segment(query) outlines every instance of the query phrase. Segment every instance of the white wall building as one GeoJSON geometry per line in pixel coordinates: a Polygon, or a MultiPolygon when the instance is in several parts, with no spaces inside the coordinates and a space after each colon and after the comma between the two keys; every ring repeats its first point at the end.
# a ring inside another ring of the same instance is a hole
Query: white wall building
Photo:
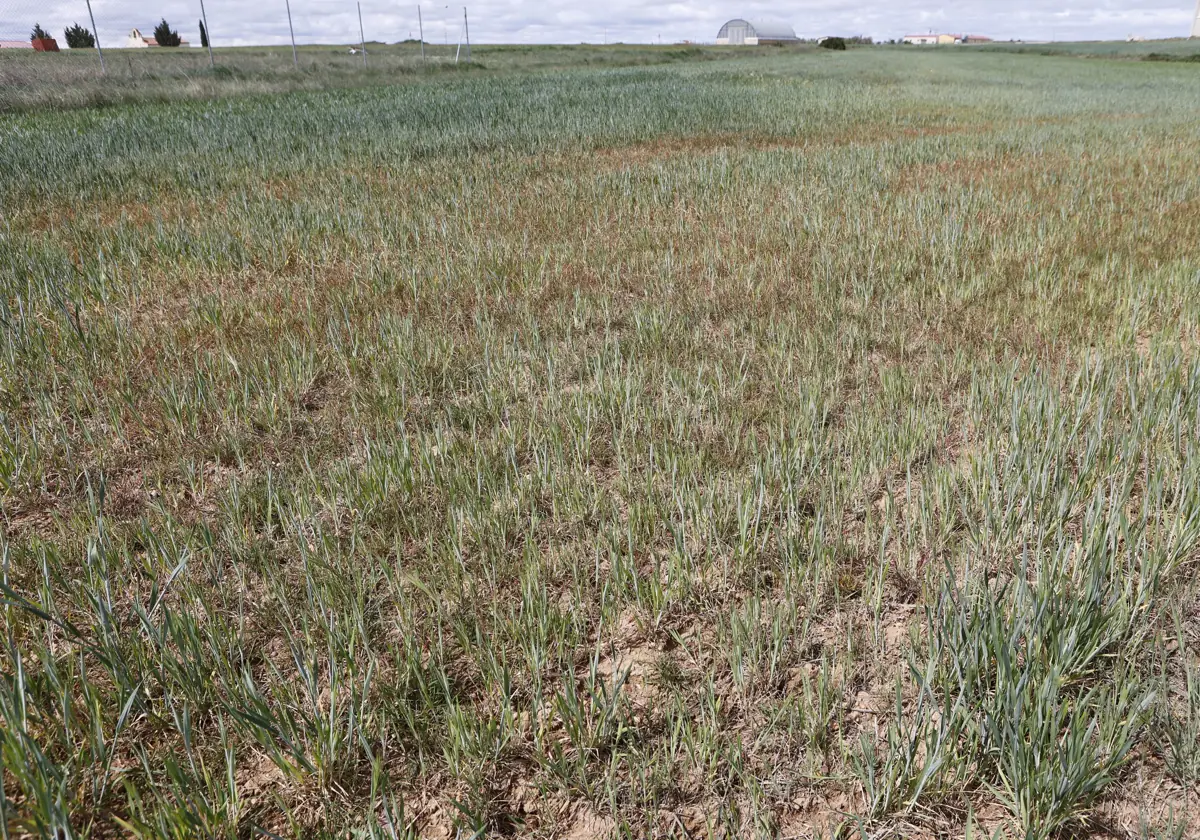
{"type": "Polygon", "coordinates": [[[156,40],[152,37],[147,38],[143,36],[139,29],[133,28],[128,35],[124,46],[127,48],[147,48],[153,46],[157,46],[156,40]]]}
{"type": "MultiPolygon", "coordinates": [[[[136,49],[154,47],[160,46],[153,35],[147,37],[142,34],[139,29],[134,28],[129,33],[123,46],[126,48],[134,48],[136,49]]],[[[179,47],[189,47],[189,42],[185,39],[181,39],[179,47]]]]}

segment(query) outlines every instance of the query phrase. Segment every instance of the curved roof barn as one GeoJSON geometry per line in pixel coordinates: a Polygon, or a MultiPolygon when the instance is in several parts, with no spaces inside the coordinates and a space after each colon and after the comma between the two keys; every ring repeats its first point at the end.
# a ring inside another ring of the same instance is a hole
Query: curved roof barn
{"type": "Polygon", "coordinates": [[[781,21],[757,19],[753,20],[734,19],[725,23],[719,31],[716,42],[720,45],[754,45],[764,43],[794,42],[798,39],[791,25],[781,21]]]}

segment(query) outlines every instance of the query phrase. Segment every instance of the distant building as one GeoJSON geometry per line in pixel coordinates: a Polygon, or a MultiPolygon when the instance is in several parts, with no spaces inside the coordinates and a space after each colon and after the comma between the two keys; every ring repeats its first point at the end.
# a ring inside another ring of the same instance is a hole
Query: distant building
{"type": "Polygon", "coordinates": [[[904,44],[927,45],[946,45],[970,43],[985,43],[994,40],[986,36],[976,35],[967,35],[940,33],[929,33],[917,35],[907,35],[902,39],[904,44]]]}
{"type": "Polygon", "coordinates": [[[724,24],[720,29],[715,42],[719,45],[750,45],[792,43],[799,41],[791,25],[779,21],[734,19],[724,24]]]}
{"type": "Polygon", "coordinates": [[[139,29],[135,28],[130,31],[125,44],[125,48],[142,48],[157,47],[158,43],[154,37],[147,37],[143,36],[139,29]]]}
{"type": "Polygon", "coordinates": [[[0,40],[0,49],[24,49],[33,50],[32,42],[27,39],[25,40],[0,40]]]}
{"type": "Polygon", "coordinates": [[[134,28],[130,32],[127,37],[125,45],[126,48],[147,48],[153,46],[158,46],[157,41],[152,37],[144,37],[138,29],[134,28]]]}
{"type": "MultiPolygon", "coordinates": [[[[133,28],[128,35],[124,47],[138,49],[142,48],[158,47],[159,45],[153,36],[149,37],[143,36],[139,29],[133,28]]],[[[185,39],[181,39],[179,47],[189,47],[189,42],[185,39]]]]}

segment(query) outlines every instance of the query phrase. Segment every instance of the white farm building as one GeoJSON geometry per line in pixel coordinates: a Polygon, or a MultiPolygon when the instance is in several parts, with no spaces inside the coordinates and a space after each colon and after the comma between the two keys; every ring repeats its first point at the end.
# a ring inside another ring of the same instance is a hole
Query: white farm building
{"type": "MultiPolygon", "coordinates": [[[[142,34],[139,29],[133,28],[127,36],[124,48],[134,48],[139,49],[143,48],[158,47],[159,45],[155,37],[151,36],[147,37],[142,34]]],[[[179,46],[184,47],[190,46],[186,39],[181,39],[179,46]]]]}
{"type": "Polygon", "coordinates": [[[716,41],[717,45],[751,45],[796,42],[798,39],[791,25],[779,21],[734,19],[725,23],[719,31],[716,41]]]}

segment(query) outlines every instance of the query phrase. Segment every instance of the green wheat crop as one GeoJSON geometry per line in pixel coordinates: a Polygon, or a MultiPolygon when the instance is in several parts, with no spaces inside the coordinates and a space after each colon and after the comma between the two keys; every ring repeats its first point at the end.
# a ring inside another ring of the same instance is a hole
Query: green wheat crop
{"type": "Polygon", "coordinates": [[[0,832],[3,837],[536,837],[1081,836],[1189,836],[1200,734],[1200,235],[1200,76],[1192,65],[965,50],[655,51],[478,51],[474,67],[344,79],[333,70],[253,70],[242,88],[198,69],[62,101],[6,101],[0,136],[0,832]]]}

